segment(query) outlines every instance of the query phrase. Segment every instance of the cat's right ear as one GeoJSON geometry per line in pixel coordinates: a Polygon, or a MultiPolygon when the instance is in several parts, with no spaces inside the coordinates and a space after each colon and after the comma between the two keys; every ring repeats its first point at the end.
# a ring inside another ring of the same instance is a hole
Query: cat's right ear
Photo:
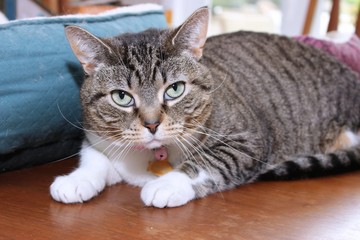
{"type": "Polygon", "coordinates": [[[91,75],[100,63],[97,57],[105,52],[112,53],[112,49],[105,42],[93,35],[87,31],[77,26],[66,26],[65,31],[67,38],[74,53],[82,65],[84,70],[87,74],[91,75]]]}

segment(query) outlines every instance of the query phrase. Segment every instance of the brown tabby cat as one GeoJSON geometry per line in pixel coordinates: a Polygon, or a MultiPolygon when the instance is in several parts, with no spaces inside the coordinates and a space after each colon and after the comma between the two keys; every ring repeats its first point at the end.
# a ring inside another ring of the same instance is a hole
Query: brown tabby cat
{"type": "Polygon", "coordinates": [[[201,8],[186,20],[184,24],[173,30],[158,30],[152,29],[139,33],[124,34],[113,38],[101,39],[76,26],[66,27],[66,33],[72,48],[85,70],[87,77],[81,89],[81,97],[86,135],[82,149],[79,167],[68,175],[57,177],[51,187],[51,195],[55,200],[67,203],[88,201],[107,186],[123,181],[142,187],[141,198],[146,205],[158,207],[173,207],[182,205],[195,198],[200,198],[212,193],[229,189],[267,177],[291,178],[318,175],[360,166],[360,82],[354,73],[331,57],[320,51],[287,38],[263,33],[239,32],[209,38],[205,46],[208,23],[208,8],[201,8]],[[150,161],[163,161],[167,157],[174,169],[160,177],[147,170],[150,161]]]}

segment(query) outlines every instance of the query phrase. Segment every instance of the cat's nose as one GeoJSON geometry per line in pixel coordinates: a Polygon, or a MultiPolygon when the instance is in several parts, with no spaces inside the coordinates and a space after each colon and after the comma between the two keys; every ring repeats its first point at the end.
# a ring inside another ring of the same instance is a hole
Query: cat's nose
{"type": "Polygon", "coordinates": [[[144,125],[145,127],[149,129],[149,131],[153,134],[155,134],[159,125],[160,125],[160,122],[150,123],[145,122],[144,125]]]}

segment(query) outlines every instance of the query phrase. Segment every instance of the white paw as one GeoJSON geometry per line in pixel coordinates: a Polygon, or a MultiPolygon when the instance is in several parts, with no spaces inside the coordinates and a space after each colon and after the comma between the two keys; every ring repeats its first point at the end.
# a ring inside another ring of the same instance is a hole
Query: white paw
{"type": "Polygon", "coordinates": [[[61,176],[57,177],[50,187],[50,192],[52,197],[57,201],[65,203],[80,203],[89,200],[98,194],[105,186],[105,182],[97,181],[91,181],[84,177],[68,175],[66,176],[61,176]]]}
{"type": "Polygon", "coordinates": [[[141,192],[141,198],[146,206],[152,206],[160,208],[169,207],[175,207],[183,205],[195,198],[195,192],[192,187],[191,180],[186,174],[178,172],[170,172],[170,173],[149,182],[144,186],[141,192]]]}

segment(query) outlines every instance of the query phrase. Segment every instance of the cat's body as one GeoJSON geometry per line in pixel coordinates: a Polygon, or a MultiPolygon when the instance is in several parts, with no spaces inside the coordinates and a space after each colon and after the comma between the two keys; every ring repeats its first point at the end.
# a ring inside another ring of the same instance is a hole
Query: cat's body
{"type": "MultiPolygon", "coordinates": [[[[336,148],[336,139],[350,132],[358,135],[360,119],[360,81],[357,76],[346,67],[322,52],[309,46],[301,44],[285,37],[259,33],[239,32],[208,39],[206,45],[202,62],[210,69],[215,80],[223,86],[214,92],[214,113],[222,111],[221,118],[216,114],[212,114],[210,118],[211,129],[229,136],[234,133],[250,132],[244,140],[252,142],[254,148],[239,148],[249,154],[257,154],[255,157],[271,164],[278,163],[297,155],[310,155],[330,152],[336,148]],[[226,107],[230,108],[224,111],[226,107]]],[[[360,136],[357,140],[353,139],[352,144],[360,143],[360,136]]]]}
{"type": "Polygon", "coordinates": [[[69,203],[86,201],[96,195],[106,186],[122,181],[138,186],[143,186],[141,197],[145,204],[160,207],[181,205],[193,199],[218,191],[222,191],[272,175],[291,178],[303,173],[311,175],[349,166],[360,167],[360,81],[353,72],[324,53],[284,37],[259,33],[241,32],[219,36],[208,39],[204,49],[208,12],[203,8],[190,17],[184,25],[175,30],[151,30],[138,34],[128,34],[110,39],[101,40],[76,27],[68,27],[68,37],[73,48],[89,77],[85,81],[81,91],[86,137],[82,148],[80,166],[71,174],[57,178],[51,187],[51,193],[55,200],[69,203]],[[159,158],[159,153],[167,155],[175,170],[158,178],[148,171],[148,162],[159,158]]]}

